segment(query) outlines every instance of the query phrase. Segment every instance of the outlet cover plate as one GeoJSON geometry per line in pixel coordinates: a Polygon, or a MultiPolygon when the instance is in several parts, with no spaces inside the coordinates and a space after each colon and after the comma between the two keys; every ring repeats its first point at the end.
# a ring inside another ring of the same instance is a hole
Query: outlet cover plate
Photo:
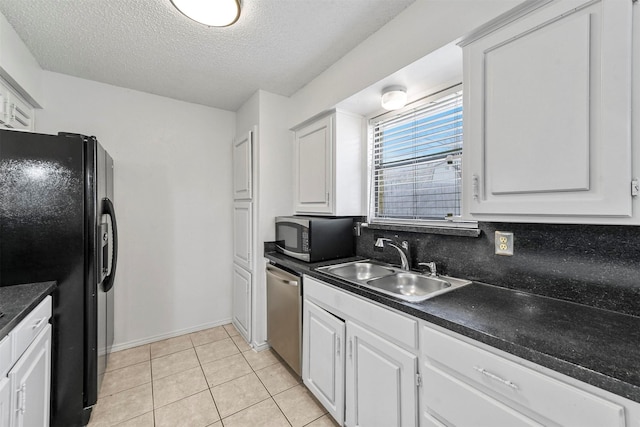
{"type": "Polygon", "coordinates": [[[512,232],[495,231],[495,254],[498,255],[512,256],[514,252],[514,236],[512,232]]]}

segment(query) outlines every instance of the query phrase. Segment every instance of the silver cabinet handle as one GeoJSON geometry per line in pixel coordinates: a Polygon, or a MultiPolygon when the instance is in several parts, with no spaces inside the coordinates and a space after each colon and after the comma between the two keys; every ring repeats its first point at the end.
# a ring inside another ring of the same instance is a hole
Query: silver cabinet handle
{"type": "Polygon", "coordinates": [[[47,317],[43,317],[36,323],[32,326],[33,331],[34,330],[39,328],[47,319],[47,317]]]}
{"type": "Polygon", "coordinates": [[[518,390],[519,388],[516,384],[512,382],[513,381],[506,380],[490,372],[481,367],[475,366],[473,368],[480,373],[485,376],[491,379],[499,382],[515,390],[518,390]]]}
{"type": "Polygon", "coordinates": [[[23,415],[26,411],[26,402],[27,398],[26,393],[26,382],[22,387],[22,399],[21,412],[23,415]]]}
{"type": "Polygon", "coordinates": [[[337,353],[338,357],[340,355],[341,345],[341,341],[340,336],[336,336],[337,342],[337,353]]]}
{"type": "Polygon", "coordinates": [[[14,409],[17,412],[21,412],[19,413],[24,414],[26,409],[26,383],[23,383],[20,388],[16,389],[17,395],[17,401],[18,407],[14,409]]]}

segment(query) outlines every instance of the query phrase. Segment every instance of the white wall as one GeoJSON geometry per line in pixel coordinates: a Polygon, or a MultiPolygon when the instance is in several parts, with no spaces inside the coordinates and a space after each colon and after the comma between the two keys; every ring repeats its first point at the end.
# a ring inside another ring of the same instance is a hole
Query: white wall
{"type": "Polygon", "coordinates": [[[232,230],[231,143],[235,129],[235,113],[188,103],[55,73],[44,72],[43,81],[46,109],[37,111],[36,130],[43,133],[74,132],[96,136],[115,160],[115,203],[120,234],[120,255],[115,287],[115,348],[121,348],[226,322],[231,318],[231,296],[232,230]]]}
{"type": "Polygon", "coordinates": [[[258,125],[260,117],[260,110],[259,105],[260,91],[256,91],[236,112],[236,136],[242,135],[252,130],[254,126],[258,125]]]}
{"type": "Polygon", "coordinates": [[[292,127],[323,111],[333,108],[336,104],[370,86],[441,47],[461,37],[491,19],[519,4],[522,0],[418,0],[335,63],[329,68],[292,96],[292,112],[288,125],[292,127]],[[405,44],[403,40],[412,40],[405,44]]]}

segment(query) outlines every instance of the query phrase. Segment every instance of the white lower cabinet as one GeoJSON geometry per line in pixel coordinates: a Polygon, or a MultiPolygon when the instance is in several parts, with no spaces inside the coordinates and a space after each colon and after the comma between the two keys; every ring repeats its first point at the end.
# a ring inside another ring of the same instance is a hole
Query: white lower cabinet
{"type": "Polygon", "coordinates": [[[399,334],[401,340],[396,340],[389,334],[395,325],[406,325],[410,331],[417,322],[375,304],[343,292],[305,275],[303,282],[304,298],[303,311],[303,382],[340,425],[352,427],[375,427],[379,426],[414,427],[418,426],[418,362],[417,349],[403,343],[406,337],[399,334]],[[383,319],[387,321],[380,322],[373,319],[383,319]]]}
{"type": "Polygon", "coordinates": [[[50,403],[51,365],[51,326],[48,322],[51,316],[52,305],[50,296],[48,296],[25,317],[0,343],[0,427],[49,427],[50,403]]]}
{"type": "Polygon", "coordinates": [[[304,383],[339,424],[349,427],[453,427],[640,427],[640,404],[448,330],[362,298],[305,275],[304,280],[302,376],[304,383]]]}
{"type": "Polygon", "coordinates": [[[51,359],[51,326],[47,325],[14,366],[9,373],[9,378],[14,392],[12,398],[14,411],[11,427],[24,427],[49,426],[51,359]]]}
{"type": "Polygon", "coordinates": [[[232,293],[233,305],[233,323],[246,340],[250,339],[249,333],[251,309],[251,273],[239,266],[234,264],[232,293]]]}
{"type": "Polygon", "coordinates": [[[348,356],[346,374],[346,425],[351,427],[384,426],[416,426],[417,402],[417,356],[406,351],[357,324],[347,321],[348,356]]]}
{"type": "Polygon", "coordinates": [[[329,313],[306,299],[304,303],[303,334],[303,355],[302,376],[305,384],[338,423],[342,424],[344,420],[344,389],[345,383],[344,372],[345,322],[329,313]]]}
{"type": "Polygon", "coordinates": [[[628,427],[637,425],[640,405],[636,403],[505,353],[443,329],[427,324],[422,329],[423,420],[425,425],[513,427],[517,426],[628,427]]]}
{"type": "MultiPolygon", "coordinates": [[[[424,393],[425,401],[429,403],[428,410],[441,417],[450,425],[457,426],[475,426],[542,427],[536,422],[492,398],[488,395],[436,368],[426,365],[422,372],[425,383],[424,393]],[[460,403],[464,403],[465,410],[460,410],[460,403]],[[455,395],[455,399],[450,398],[455,395]]],[[[425,419],[430,418],[432,424],[426,421],[426,425],[443,425],[425,413],[425,419]]]]}

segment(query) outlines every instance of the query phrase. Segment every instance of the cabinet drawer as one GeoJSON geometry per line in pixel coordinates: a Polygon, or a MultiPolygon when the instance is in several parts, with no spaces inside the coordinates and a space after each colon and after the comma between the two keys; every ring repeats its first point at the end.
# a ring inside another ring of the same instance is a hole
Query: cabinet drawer
{"type": "Polygon", "coordinates": [[[423,384],[427,408],[427,412],[432,412],[443,419],[452,426],[498,426],[521,427],[542,427],[542,425],[503,404],[469,385],[450,376],[436,368],[426,366],[423,372],[423,384]],[[464,410],[459,409],[463,403],[464,410]]]}
{"type": "Polygon", "coordinates": [[[16,361],[36,337],[46,326],[51,316],[52,310],[51,296],[47,296],[44,300],[23,319],[13,330],[10,335],[13,340],[13,356],[12,360],[16,361]]]}
{"type": "Polygon", "coordinates": [[[0,341],[0,378],[4,377],[7,372],[11,366],[13,362],[12,355],[11,334],[10,334],[0,341]]]}
{"type": "Polygon", "coordinates": [[[449,369],[463,380],[489,392],[505,402],[512,401],[560,425],[589,427],[610,426],[625,426],[625,419],[623,407],[552,378],[458,339],[425,326],[422,331],[422,342],[424,354],[429,360],[449,369]]]}
{"type": "Polygon", "coordinates": [[[412,349],[418,349],[418,325],[417,321],[394,312],[389,309],[381,307],[352,295],[334,288],[308,276],[304,276],[303,289],[306,297],[324,307],[337,316],[344,318],[351,318],[367,326],[367,328],[383,334],[391,341],[412,349]]]}

